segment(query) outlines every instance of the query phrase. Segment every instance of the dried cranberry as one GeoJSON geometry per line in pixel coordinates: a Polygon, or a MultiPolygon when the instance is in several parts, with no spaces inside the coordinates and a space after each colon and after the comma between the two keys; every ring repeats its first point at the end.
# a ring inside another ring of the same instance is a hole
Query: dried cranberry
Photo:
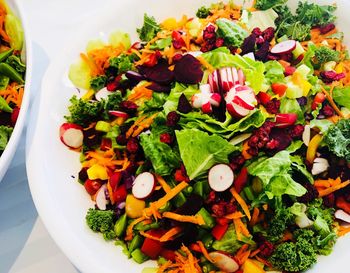
{"type": "Polygon", "coordinates": [[[334,71],[324,71],[320,73],[321,79],[322,77],[323,82],[328,84],[334,82],[334,81],[338,81],[346,77],[344,73],[340,73],[338,74],[334,71]]]}
{"type": "Polygon", "coordinates": [[[184,55],[177,53],[179,54],[175,54],[173,58],[173,62],[175,62],[175,63],[180,60],[183,56],[184,55]]]}
{"type": "Polygon", "coordinates": [[[167,118],[166,125],[170,127],[172,127],[176,126],[180,119],[180,117],[177,113],[176,111],[172,111],[168,113],[167,118]]]}
{"type": "Polygon", "coordinates": [[[272,139],[274,139],[278,141],[278,146],[272,151],[277,152],[285,149],[291,144],[292,140],[291,136],[288,134],[287,133],[285,129],[277,128],[273,128],[269,136],[272,139]]]}
{"type": "Polygon", "coordinates": [[[222,217],[226,215],[226,211],[225,207],[226,203],[222,202],[220,202],[220,203],[212,205],[211,209],[214,215],[218,217],[222,217]]]}
{"type": "Polygon", "coordinates": [[[121,135],[117,136],[116,140],[117,144],[122,145],[122,146],[126,145],[127,141],[126,136],[123,134],[119,134],[121,135]]]}
{"type": "Polygon", "coordinates": [[[172,43],[175,49],[181,49],[184,45],[185,47],[185,43],[180,32],[178,31],[173,31],[172,34],[172,43]]]}
{"type": "Polygon", "coordinates": [[[288,132],[290,136],[290,137],[295,138],[301,138],[304,131],[304,126],[300,124],[292,126],[288,129],[288,132]]]}
{"type": "Polygon", "coordinates": [[[209,43],[204,43],[201,47],[201,51],[204,52],[204,53],[212,50],[215,49],[215,44],[209,43]]]}
{"type": "Polygon", "coordinates": [[[216,202],[217,199],[215,191],[211,191],[208,195],[208,196],[205,202],[208,204],[215,202],[216,202]]]}
{"type": "Polygon", "coordinates": [[[222,47],[224,44],[224,39],[220,37],[221,38],[217,38],[215,44],[216,47],[219,48],[217,47],[222,47]]]}
{"type": "Polygon", "coordinates": [[[247,151],[250,155],[255,156],[257,156],[259,152],[258,148],[254,147],[250,147],[247,151]]]}
{"type": "Polygon", "coordinates": [[[279,100],[275,98],[276,99],[271,100],[264,105],[267,111],[272,114],[276,114],[280,111],[279,110],[281,104],[280,100],[279,100]]]}
{"type": "Polygon", "coordinates": [[[334,28],[335,30],[335,24],[331,23],[320,27],[319,29],[320,29],[321,34],[325,34],[333,30],[334,28]]]}
{"type": "Polygon", "coordinates": [[[246,160],[245,159],[242,155],[237,155],[239,156],[234,157],[231,161],[229,165],[230,165],[230,166],[234,171],[240,168],[244,164],[246,160]]]}
{"type": "Polygon", "coordinates": [[[335,115],[335,112],[333,108],[328,104],[324,105],[321,111],[322,114],[326,117],[331,117],[335,115]]]}
{"type": "Polygon", "coordinates": [[[115,91],[119,88],[120,84],[120,82],[122,79],[121,75],[118,75],[118,76],[114,78],[110,81],[109,80],[106,86],[106,89],[109,91],[115,91]]]}
{"type": "Polygon", "coordinates": [[[334,208],[335,204],[335,195],[336,194],[332,193],[324,197],[323,198],[323,203],[325,206],[330,208],[334,208]]]}
{"type": "Polygon", "coordinates": [[[205,41],[210,40],[212,40],[216,38],[216,36],[215,32],[210,32],[204,31],[203,38],[205,41]]]}
{"type": "Polygon", "coordinates": [[[257,36],[261,36],[263,33],[259,27],[257,27],[252,30],[252,34],[255,34],[257,36]]]}
{"type": "Polygon", "coordinates": [[[265,41],[261,46],[257,52],[255,54],[256,59],[260,60],[261,61],[266,61],[269,53],[270,43],[267,41],[265,41]]]}
{"type": "Polygon", "coordinates": [[[135,114],[137,110],[138,106],[135,103],[131,101],[122,101],[119,106],[121,111],[125,112],[131,115],[135,114]]]}
{"type": "Polygon", "coordinates": [[[273,253],[275,249],[274,250],[274,245],[270,242],[265,239],[263,243],[259,245],[260,255],[261,255],[266,258],[270,257],[273,253]]]}
{"type": "Polygon", "coordinates": [[[262,45],[265,41],[265,39],[261,36],[260,36],[256,38],[256,44],[258,45],[262,45]]]}
{"type": "Polygon", "coordinates": [[[160,141],[163,143],[167,144],[171,144],[173,140],[171,135],[168,133],[162,133],[160,136],[160,141]]]}
{"type": "Polygon", "coordinates": [[[266,41],[272,42],[271,41],[273,40],[275,33],[275,29],[272,27],[271,27],[267,28],[267,29],[263,31],[262,35],[266,41]]]}
{"type": "Polygon", "coordinates": [[[136,138],[130,138],[127,142],[126,147],[127,151],[133,154],[137,153],[139,149],[139,144],[136,138]]]}
{"type": "Polygon", "coordinates": [[[273,139],[271,139],[268,143],[267,141],[266,147],[267,149],[271,149],[271,150],[275,149],[279,146],[279,142],[277,140],[273,139]]]}

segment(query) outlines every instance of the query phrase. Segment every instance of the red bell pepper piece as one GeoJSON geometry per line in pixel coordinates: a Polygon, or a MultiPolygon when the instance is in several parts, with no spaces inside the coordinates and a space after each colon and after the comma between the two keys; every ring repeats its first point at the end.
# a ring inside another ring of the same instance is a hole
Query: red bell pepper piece
{"type": "Polygon", "coordinates": [[[312,103],[312,110],[316,110],[318,106],[319,105],[323,103],[326,98],[325,94],[322,92],[320,92],[316,94],[312,103]]]}
{"type": "Polygon", "coordinates": [[[164,250],[161,250],[160,255],[161,256],[168,260],[173,261],[175,261],[176,256],[175,251],[170,250],[166,249],[162,249],[164,250]]]}
{"type": "Polygon", "coordinates": [[[271,86],[273,93],[275,93],[275,94],[280,96],[280,97],[284,96],[285,93],[288,87],[288,86],[284,84],[275,83],[274,82],[271,86]]]}
{"type": "Polygon", "coordinates": [[[284,71],[285,76],[288,76],[293,75],[296,70],[296,68],[292,66],[289,66],[285,67],[285,73],[284,71]]]}
{"type": "Polygon", "coordinates": [[[92,180],[88,179],[84,182],[84,186],[87,192],[92,196],[101,188],[102,184],[97,180],[92,180]]]}
{"type": "Polygon", "coordinates": [[[225,234],[229,226],[228,224],[220,225],[222,224],[218,224],[213,228],[211,233],[216,240],[221,240],[225,234]]]}
{"type": "Polygon", "coordinates": [[[109,183],[113,191],[115,191],[118,187],[121,180],[122,176],[121,172],[114,172],[110,174],[109,183]]]}
{"type": "Polygon", "coordinates": [[[173,31],[172,34],[172,42],[175,49],[179,49],[186,45],[185,42],[182,37],[181,33],[177,31],[173,31]]]}
{"type": "Polygon", "coordinates": [[[202,251],[200,247],[197,243],[193,243],[189,246],[190,250],[200,253],[202,253],[202,251]]]}
{"type": "Polygon", "coordinates": [[[151,67],[155,66],[158,62],[158,61],[162,56],[159,50],[155,51],[157,52],[151,54],[148,59],[143,65],[150,67],[151,67]]]}
{"type": "MultiPolygon", "coordinates": [[[[151,239],[146,237],[141,248],[141,251],[146,255],[152,259],[157,259],[163,249],[162,247],[162,243],[156,240],[151,239]]],[[[151,230],[146,233],[154,237],[160,238],[165,232],[161,230],[151,230]]]]}
{"type": "Polygon", "coordinates": [[[113,199],[115,203],[125,202],[123,201],[125,201],[127,196],[127,192],[125,184],[124,184],[120,186],[113,192],[113,199]]]}
{"type": "Polygon", "coordinates": [[[248,180],[248,169],[245,167],[243,167],[237,177],[234,181],[234,186],[238,194],[239,193],[242,191],[248,180]]]}
{"type": "Polygon", "coordinates": [[[345,212],[350,214],[350,203],[346,201],[344,197],[340,196],[342,197],[338,197],[336,201],[336,206],[341,209],[345,211],[345,212]]]}
{"type": "Polygon", "coordinates": [[[221,224],[219,225],[224,225],[229,223],[229,219],[225,218],[216,218],[216,223],[221,224]]]}
{"type": "Polygon", "coordinates": [[[110,149],[112,146],[112,144],[111,139],[106,138],[102,138],[102,139],[101,143],[100,148],[102,151],[106,151],[110,149]]]}
{"type": "Polygon", "coordinates": [[[271,96],[265,92],[259,92],[257,96],[261,104],[262,103],[264,105],[268,103],[271,99],[271,96]]]}

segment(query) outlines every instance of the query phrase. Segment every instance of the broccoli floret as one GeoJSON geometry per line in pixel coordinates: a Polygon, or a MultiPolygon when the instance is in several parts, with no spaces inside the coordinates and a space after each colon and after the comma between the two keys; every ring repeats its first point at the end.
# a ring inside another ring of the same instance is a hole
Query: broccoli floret
{"type": "Polygon", "coordinates": [[[121,74],[127,72],[125,71],[132,70],[134,57],[133,55],[129,55],[123,54],[116,57],[110,58],[109,61],[109,70],[112,69],[116,70],[116,74],[121,74]]]}
{"type": "Polygon", "coordinates": [[[288,242],[280,244],[276,249],[273,254],[269,259],[274,267],[280,270],[291,272],[295,272],[304,271],[310,268],[317,261],[316,257],[316,253],[313,246],[311,242],[314,234],[312,230],[301,230],[294,234],[295,242],[288,242]]]}
{"type": "Polygon", "coordinates": [[[140,40],[147,42],[154,38],[156,35],[161,29],[159,25],[157,23],[154,17],[144,14],[144,23],[142,27],[143,28],[137,29],[137,30],[140,40]]]}
{"type": "Polygon", "coordinates": [[[68,122],[77,124],[83,126],[85,126],[98,119],[101,114],[103,110],[103,105],[101,102],[95,101],[87,101],[82,99],[78,99],[77,96],[73,96],[70,100],[71,104],[68,108],[70,113],[70,115],[65,117],[68,122]]]}
{"type": "Polygon", "coordinates": [[[267,235],[267,239],[272,242],[276,242],[280,240],[282,237],[284,232],[288,226],[292,221],[294,219],[294,215],[290,212],[290,210],[286,208],[282,208],[277,210],[275,215],[271,221],[269,226],[267,235]]]}
{"type": "Polygon", "coordinates": [[[116,236],[115,232],[114,231],[114,215],[113,211],[109,210],[103,211],[90,208],[87,213],[86,218],[86,222],[90,229],[94,231],[95,232],[101,232],[106,240],[110,240],[115,238],[116,236]]]}
{"type": "Polygon", "coordinates": [[[199,18],[207,18],[210,14],[210,9],[205,7],[206,6],[203,6],[201,7],[197,10],[196,15],[199,18]]]}
{"type": "Polygon", "coordinates": [[[91,88],[96,91],[98,91],[102,89],[106,85],[107,77],[102,75],[100,76],[98,76],[91,79],[90,84],[91,88]]]}
{"type": "Polygon", "coordinates": [[[322,46],[318,48],[317,49],[315,52],[315,58],[317,62],[317,64],[321,65],[326,63],[332,61],[338,62],[340,59],[340,53],[325,46],[322,46]]]}

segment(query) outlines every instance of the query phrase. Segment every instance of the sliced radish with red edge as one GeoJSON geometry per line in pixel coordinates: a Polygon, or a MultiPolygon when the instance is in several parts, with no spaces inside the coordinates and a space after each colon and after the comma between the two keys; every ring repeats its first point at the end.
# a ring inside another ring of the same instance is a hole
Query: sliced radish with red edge
{"type": "Polygon", "coordinates": [[[226,68],[226,70],[228,82],[229,89],[230,89],[235,85],[233,76],[232,71],[232,69],[230,68],[226,68]]]}
{"type": "Polygon", "coordinates": [[[238,271],[239,269],[239,265],[235,260],[235,259],[228,254],[223,252],[217,251],[209,253],[209,256],[213,262],[213,264],[221,270],[228,273],[232,273],[238,271]]]}
{"type": "Polygon", "coordinates": [[[100,189],[97,191],[96,196],[95,203],[96,201],[96,206],[101,210],[106,210],[106,205],[107,207],[108,202],[106,194],[107,188],[105,184],[103,185],[102,185],[100,189]]]}
{"type": "Polygon", "coordinates": [[[84,137],[83,132],[83,128],[80,126],[76,124],[72,123],[63,123],[60,128],[60,138],[62,142],[62,143],[71,148],[75,149],[80,148],[83,144],[83,139],[84,137]]]}
{"type": "Polygon", "coordinates": [[[139,174],[135,179],[133,183],[132,189],[132,193],[136,199],[144,199],[151,195],[153,192],[156,184],[155,181],[154,175],[148,172],[144,172],[144,173],[139,174]]]}
{"type": "Polygon", "coordinates": [[[285,54],[291,52],[296,48],[297,44],[295,40],[286,40],[288,41],[284,41],[277,44],[271,49],[271,53],[274,54],[285,54]]]}
{"type": "Polygon", "coordinates": [[[209,185],[211,189],[217,192],[222,192],[228,189],[232,186],[234,179],[234,174],[232,170],[229,165],[225,164],[219,164],[214,166],[209,170],[208,179],[209,185]]]}
{"type": "Polygon", "coordinates": [[[223,90],[223,91],[228,92],[230,89],[228,81],[227,71],[226,68],[224,68],[220,69],[221,86],[223,90]]]}
{"type": "Polygon", "coordinates": [[[128,119],[129,115],[127,113],[120,111],[116,111],[112,110],[108,112],[110,113],[109,114],[116,117],[122,117],[120,118],[128,119]]]}
{"type": "Polygon", "coordinates": [[[104,87],[95,94],[95,97],[97,101],[105,100],[109,97],[108,96],[112,94],[112,92],[107,90],[107,89],[108,88],[104,87]]]}

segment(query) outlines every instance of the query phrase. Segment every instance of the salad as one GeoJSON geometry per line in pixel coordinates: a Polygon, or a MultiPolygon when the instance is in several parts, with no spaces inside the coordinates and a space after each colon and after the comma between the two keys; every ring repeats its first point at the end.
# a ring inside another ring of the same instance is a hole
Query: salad
{"type": "Polygon", "coordinates": [[[233,3],[217,3],[197,9],[196,17],[168,18],[161,22],[145,13],[143,26],[136,30],[140,40],[132,44],[128,34],[118,31],[111,34],[108,41],[92,40],[77,62],[71,65],[68,76],[80,93],[71,97],[65,121],[60,128],[60,139],[69,148],[80,153],[81,168],[78,179],[95,205],[86,212],[86,223],[91,230],[102,235],[104,239],[122,247],[124,253],[138,264],[150,259],[158,261],[158,268],[147,268],[144,272],[230,272],[251,273],[276,272],[304,272],[316,264],[318,255],[329,255],[337,239],[350,232],[350,62],[341,31],[336,28],[335,5],[323,6],[302,1],[293,13],[284,1],[257,0],[252,7],[244,8],[233,3]]]}
{"type": "Polygon", "coordinates": [[[24,90],[24,78],[26,67],[22,60],[23,38],[23,32],[21,24],[17,17],[14,16],[5,2],[0,1],[0,156],[5,149],[17,120],[20,111],[24,90]]]}

